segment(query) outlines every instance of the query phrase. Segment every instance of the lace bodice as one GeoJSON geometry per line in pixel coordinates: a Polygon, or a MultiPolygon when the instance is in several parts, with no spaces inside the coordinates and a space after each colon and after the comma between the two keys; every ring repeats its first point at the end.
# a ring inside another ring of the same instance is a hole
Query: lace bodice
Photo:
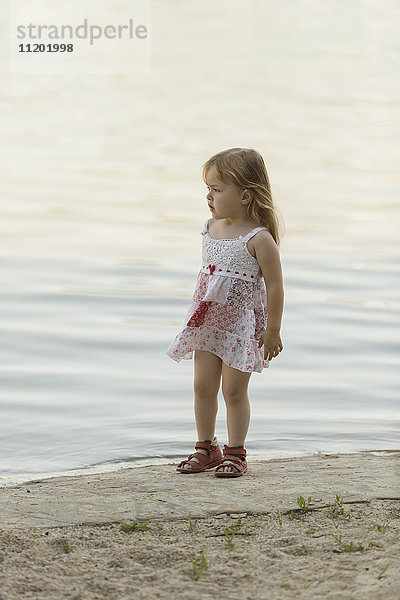
{"type": "Polygon", "coordinates": [[[221,275],[225,277],[233,277],[253,282],[261,277],[261,270],[255,257],[251,255],[247,248],[247,243],[258,231],[268,228],[261,226],[257,227],[244,236],[240,236],[232,239],[216,239],[211,237],[208,231],[208,222],[207,220],[201,233],[203,235],[202,256],[202,264],[201,271],[216,275],[221,275]]]}

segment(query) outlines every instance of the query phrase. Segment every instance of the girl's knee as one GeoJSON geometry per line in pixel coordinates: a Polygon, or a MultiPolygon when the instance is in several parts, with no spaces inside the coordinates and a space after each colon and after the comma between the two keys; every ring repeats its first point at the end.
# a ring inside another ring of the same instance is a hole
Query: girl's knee
{"type": "Polygon", "coordinates": [[[204,378],[196,377],[194,379],[194,390],[197,395],[202,396],[206,396],[217,395],[219,388],[219,382],[215,381],[213,382],[204,378]]]}
{"type": "Polygon", "coordinates": [[[243,402],[247,402],[248,400],[247,389],[243,389],[236,387],[231,387],[223,384],[222,388],[222,392],[226,403],[233,404],[239,404],[243,402]]]}
{"type": "Polygon", "coordinates": [[[223,370],[222,383],[222,390],[224,398],[232,403],[242,401],[247,398],[248,386],[250,378],[250,374],[239,371],[235,369],[225,367],[223,370]]]}

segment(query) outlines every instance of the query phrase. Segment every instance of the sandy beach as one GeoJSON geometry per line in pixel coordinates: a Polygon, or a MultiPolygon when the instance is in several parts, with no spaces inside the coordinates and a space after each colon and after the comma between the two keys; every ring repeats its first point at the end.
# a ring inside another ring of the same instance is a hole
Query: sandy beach
{"type": "Polygon", "coordinates": [[[142,600],[161,598],[212,600],[217,598],[258,599],[304,598],[398,600],[400,593],[400,451],[379,451],[353,454],[318,455],[249,463],[249,473],[237,479],[219,480],[210,472],[194,475],[175,474],[175,464],[127,469],[105,474],[53,478],[0,489],[0,547],[1,575],[0,598],[4,600],[26,598],[116,599],[127,598],[142,600]]]}

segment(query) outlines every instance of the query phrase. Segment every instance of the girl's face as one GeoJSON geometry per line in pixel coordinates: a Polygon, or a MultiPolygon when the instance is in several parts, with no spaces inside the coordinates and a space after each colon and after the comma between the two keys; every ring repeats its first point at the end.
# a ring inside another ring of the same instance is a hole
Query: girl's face
{"type": "Polygon", "coordinates": [[[205,177],[208,192],[206,196],[209,207],[212,215],[215,219],[236,218],[242,215],[246,208],[242,203],[242,199],[244,196],[244,190],[235,184],[225,184],[217,178],[215,166],[211,166],[208,170],[205,177]]]}

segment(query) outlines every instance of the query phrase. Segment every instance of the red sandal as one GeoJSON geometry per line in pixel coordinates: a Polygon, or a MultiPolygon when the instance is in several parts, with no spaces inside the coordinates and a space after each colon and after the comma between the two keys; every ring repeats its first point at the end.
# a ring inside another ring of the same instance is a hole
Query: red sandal
{"type": "Polygon", "coordinates": [[[183,473],[198,473],[215,467],[221,463],[222,458],[222,454],[217,442],[216,437],[212,441],[208,440],[201,442],[197,442],[194,449],[203,449],[208,451],[208,455],[198,452],[193,453],[185,460],[184,460],[177,466],[176,471],[183,473]],[[192,467],[188,469],[183,466],[189,463],[192,467]],[[199,463],[192,460],[194,458],[198,459],[199,463]]]}
{"type": "Polygon", "coordinates": [[[229,447],[225,445],[223,449],[223,453],[224,457],[215,471],[214,475],[217,477],[238,477],[244,474],[247,470],[247,463],[246,458],[247,452],[243,446],[237,447],[229,447]],[[226,466],[231,466],[233,470],[225,472],[221,469],[226,466]]]}

